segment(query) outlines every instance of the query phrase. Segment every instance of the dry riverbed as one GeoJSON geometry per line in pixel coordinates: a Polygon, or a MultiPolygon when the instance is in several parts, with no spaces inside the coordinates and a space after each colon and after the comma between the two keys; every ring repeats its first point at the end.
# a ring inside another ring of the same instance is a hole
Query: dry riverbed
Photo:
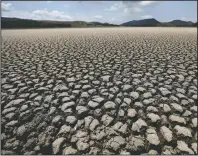
{"type": "Polygon", "coordinates": [[[83,28],[75,29],[50,29],[2,30],[1,71],[1,154],[109,154],[197,154],[197,28],[83,28]]]}

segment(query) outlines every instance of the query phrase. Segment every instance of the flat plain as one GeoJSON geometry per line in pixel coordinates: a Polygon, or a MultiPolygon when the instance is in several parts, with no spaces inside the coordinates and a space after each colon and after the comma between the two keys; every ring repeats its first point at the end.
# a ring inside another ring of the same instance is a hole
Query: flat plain
{"type": "Polygon", "coordinates": [[[197,28],[160,28],[97,28],[51,29],[2,30],[1,69],[1,154],[93,154],[197,154],[197,28]]]}

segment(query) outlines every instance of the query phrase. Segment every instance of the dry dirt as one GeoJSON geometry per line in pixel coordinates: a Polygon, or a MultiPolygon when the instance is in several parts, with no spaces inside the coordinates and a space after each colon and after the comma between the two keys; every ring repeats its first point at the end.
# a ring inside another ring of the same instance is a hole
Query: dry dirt
{"type": "Polygon", "coordinates": [[[48,29],[2,30],[1,74],[1,154],[126,154],[197,154],[197,36],[197,28],[79,28],[78,28],[72,29],[48,29]]]}

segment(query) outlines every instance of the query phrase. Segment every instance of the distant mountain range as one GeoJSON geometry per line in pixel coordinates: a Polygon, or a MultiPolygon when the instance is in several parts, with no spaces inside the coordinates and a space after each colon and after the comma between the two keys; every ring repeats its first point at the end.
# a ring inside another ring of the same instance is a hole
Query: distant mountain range
{"type": "Polygon", "coordinates": [[[152,27],[161,26],[168,27],[166,26],[179,27],[186,27],[197,26],[197,23],[194,23],[190,21],[175,20],[168,22],[160,22],[153,18],[150,19],[136,20],[131,21],[121,24],[123,26],[133,26],[148,27],[152,27]]]}
{"type": "Polygon", "coordinates": [[[137,20],[130,21],[122,24],[121,25],[117,25],[108,23],[95,22],[77,21],[59,21],[39,20],[35,20],[25,19],[15,18],[1,17],[1,28],[8,28],[6,29],[13,28],[62,28],[81,27],[108,27],[121,26],[140,27],[157,27],[155,26],[170,27],[193,27],[197,26],[197,22],[195,23],[188,21],[174,20],[170,22],[166,22],[164,23],[160,22],[153,18],[149,19],[137,20]]]}

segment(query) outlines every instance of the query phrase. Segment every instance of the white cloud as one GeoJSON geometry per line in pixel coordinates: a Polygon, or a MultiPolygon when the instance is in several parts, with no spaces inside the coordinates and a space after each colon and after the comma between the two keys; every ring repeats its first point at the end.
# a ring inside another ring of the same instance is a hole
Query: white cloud
{"type": "Polygon", "coordinates": [[[182,17],[181,20],[187,20],[187,18],[186,17],[182,17]]]}
{"type": "Polygon", "coordinates": [[[128,7],[127,9],[126,7],[124,10],[124,13],[128,13],[129,11],[128,7]]]}
{"type": "Polygon", "coordinates": [[[131,7],[138,6],[139,2],[140,1],[122,1],[122,3],[126,6],[130,8],[131,7]]]}
{"type": "Polygon", "coordinates": [[[100,15],[96,15],[95,17],[94,15],[94,19],[100,19],[104,18],[100,15]]]}
{"type": "Polygon", "coordinates": [[[152,6],[153,6],[160,3],[161,2],[155,1],[123,1],[121,2],[125,5],[124,9],[124,13],[138,13],[143,12],[145,7],[152,6]]]}
{"type": "Polygon", "coordinates": [[[122,2],[125,7],[124,8],[124,13],[127,14],[136,13],[143,12],[143,9],[140,7],[139,2],[140,1],[124,1],[122,2]]]}
{"type": "Polygon", "coordinates": [[[156,3],[158,1],[142,1],[138,3],[141,4],[139,5],[146,6],[156,3]]]}
{"type": "Polygon", "coordinates": [[[46,10],[36,10],[32,12],[33,16],[35,16],[35,18],[40,19],[58,19],[62,20],[60,19],[64,20],[62,19],[67,20],[71,20],[72,18],[64,13],[65,12],[56,11],[58,10],[51,11],[51,12],[45,9],[46,10]]]}
{"type": "Polygon", "coordinates": [[[5,17],[13,17],[25,19],[33,19],[32,14],[30,12],[22,11],[13,10],[13,11],[6,12],[2,12],[2,16],[5,17]]]}
{"type": "Polygon", "coordinates": [[[10,3],[6,3],[2,2],[1,5],[2,11],[11,11],[12,9],[12,4],[10,3]]]}
{"type": "Polygon", "coordinates": [[[108,9],[106,9],[104,10],[110,11],[114,11],[118,10],[118,8],[114,6],[112,6],[108,9]]]}
{"type": "Polygon", "coordinates": [[[140,17],[143,19],[149,19],[154,17],[151,15],[145,15],[140,17]]]}
{"type": "Polygon", "coordinates": [[[121,2],[115,3],[109,8],[104,10],[111,11],[116,11],[122,9],[123,9],[124,13],[132,13],[130,12],[136,13],[141,12],[144,10],[139,7],[141,5],[138,5],[138,1],[123,1],[121,2]]]}
{"type": "Polygon", "coordinates": [[[119,2],[114,4],[109,8],[104,10],[111,11],[115,11],[123,7],[123,6],[122,2],[119,2]]]}
{"type": "Polygon", "coordinates": [[[126,8],[124,9],[124,13],[128,14],[129,13],[136,13],[143,12],[143,10],[141,8],[137,7],[133,7],[131,8],[126,8]]]}
{"type": "Polygon", "coordinates": [[[72,20],[72,17],[68,15],[63,12],[57,11],[58,10],[50,11],[46,10],[48,9],[44,9],[42,10],[36,10],[32,12],[16,11],[18,10],[8,12],[4,15],[2,16],[9,17],[14,17],[26,19],[45,20],[57,20],[61,21],[68,20],[72,20]]]}
{"type": "Polygon", "coordinates": [[[197,18],[187,17],[181,17],[180,20],[187,21],[197,22],[197,18]]]}
{"type": "Polygon", "coordinates": [[[133,10],[131,11],[136,12],[143,12],[143,10],[142,9],[138,7],[135,7],[131,9],[133,10]]]}
{"type": "Polygon", "coordinates": [[[46,3],[52,3],[52,1],[46,1],[46,3]]]}

